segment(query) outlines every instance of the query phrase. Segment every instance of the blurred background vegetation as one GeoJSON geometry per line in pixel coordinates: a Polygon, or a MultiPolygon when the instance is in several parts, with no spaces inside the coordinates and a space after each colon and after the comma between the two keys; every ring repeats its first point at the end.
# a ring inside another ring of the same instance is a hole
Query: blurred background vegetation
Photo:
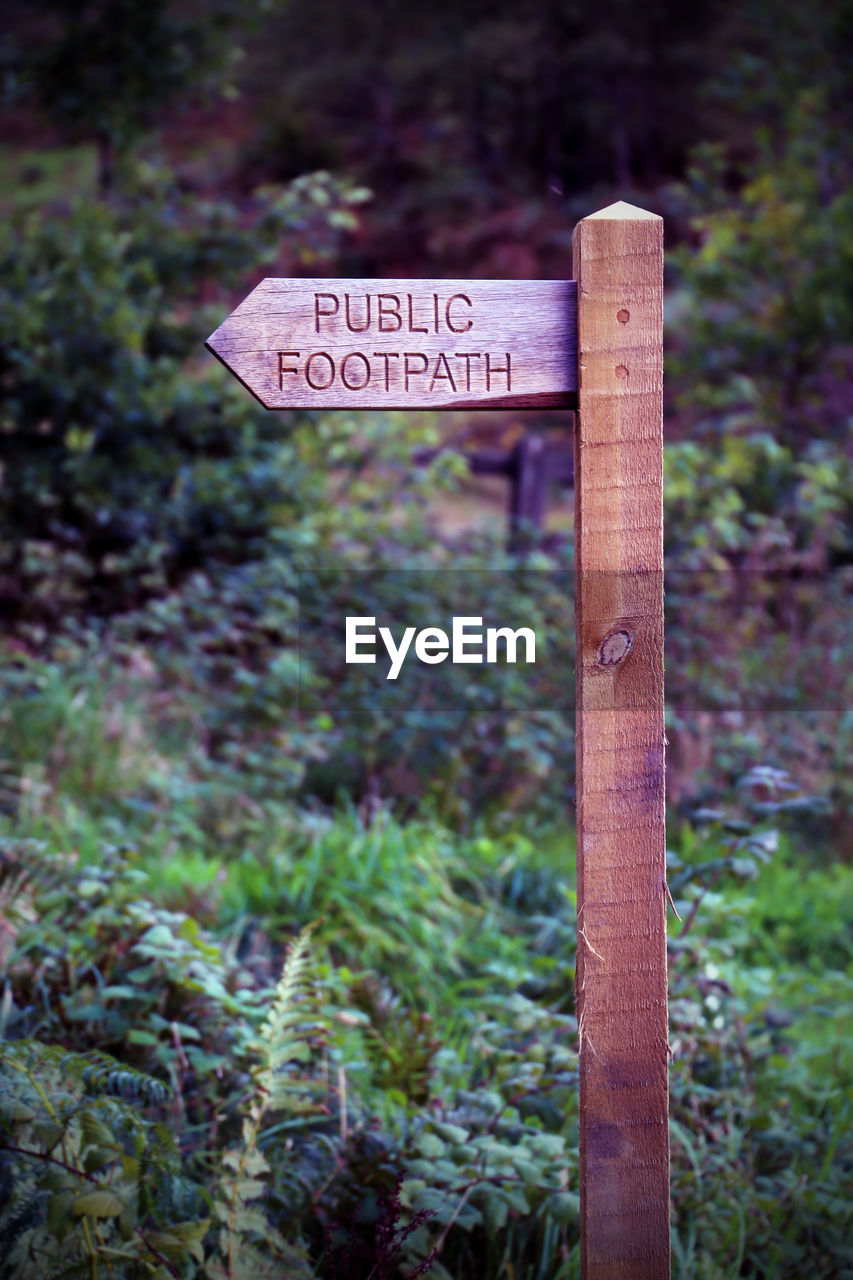
{"type": "Polygon", "coordinates": [[[577,1272],[571,491],[552,489],[547,525],[507,552],[501,482],[468,476],[458,445],[570,438],[571,414],[267,414],[203,351],[203,339],[263,274],[566,277],[575,220],[619,198],[663,214],[667,233],[666,555],[670,887],[682,918],[671,926],[673,1271],[679,1277],[852,1277],[851,1054],[843,1020],[853,1004],[851,589],[853,585],[853,159],[850,152],[853,10],[850,0],[695,1],[468,0],[430,4],[215,0],[8,0],[0,43],[0,603],[0,1274],[16,1277],[434,1277],[557,1280],[577,1272]],[[399,601],[403,569],[410,607],[469,614],[473,583],[488,619],[532,619],[555,643],[537,673],[495,682],[448,670],[440,697],[376,696],[344,668],[327,612],[381,613],[399,601]]]}

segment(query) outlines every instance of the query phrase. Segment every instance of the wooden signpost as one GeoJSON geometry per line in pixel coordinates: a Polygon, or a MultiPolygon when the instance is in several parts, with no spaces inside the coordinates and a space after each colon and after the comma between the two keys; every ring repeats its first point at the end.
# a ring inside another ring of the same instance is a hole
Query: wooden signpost
{"type": "Polygon", "coordinates": [[[574,281],[264,280],[212,335],[207,346],[267,408],[414,408],[545,407],[578,408],[575,449],[578,923],[576,995],[579,1026],[581,1280],[665,1280],[670,1271],[663,669],[662,337],[663,223],[657,216],[621,202],[581,220],[574,233],[574,281]]]}
{"type": "Polygon", "coordinates": [[[621,204],[583,219],[574,232],[574,267],[579,299],[579,403],[575,448],[578,907],[577,994],[580,1053],[580,1196],[584,1280],[658,1280],[669,1275],[668,1047],[664,799],[662,322],[663,230],[661,218],[621,204]]]}
{"type": "Polygon", "coordinates": [[[265,279],[208,339],[207,346],[267,408],[418,408],[443,409],[573,406],[577,387],[575,282],[328,279],[265,279]]]}

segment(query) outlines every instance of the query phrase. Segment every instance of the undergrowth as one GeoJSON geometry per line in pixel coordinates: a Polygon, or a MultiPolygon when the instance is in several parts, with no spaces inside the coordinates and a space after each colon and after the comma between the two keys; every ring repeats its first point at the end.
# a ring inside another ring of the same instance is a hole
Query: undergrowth
{"type": "MultiPolygon", "coordinates": [[[[558,829],[485,828],[463,836],[427,819],[402,824],[385,808],[367,820],[349,805],[332,814],[269,809],[266,827],[249,811],[244,856],[221,855],[185,815],[173,814],[172,856],[167,867],[125,795],[119,809],[133,838],[82,855],[24,809],[8,821],[1,857],[0,1172],[8,1199],[0,1222],[8,1276],[261,1277],[493,1276],[570,1277],[578,1264],[577,1101],[573,860],[558,829]]],[[[674,829],[668,881],[681,919],[670,924],[673,1262],[675,1276],[840,1277],[849,1269],[850,1092],[853,1064],[840,1022],[853,1005],[853,966],[848,943],[851,872],[844,864],[809,865],[798,842],[804,797],[781,771],[755,769],[715,808],[696,809],[674,829]]],[[[41,813],[58,812],[53,793],[41,813]]]]}

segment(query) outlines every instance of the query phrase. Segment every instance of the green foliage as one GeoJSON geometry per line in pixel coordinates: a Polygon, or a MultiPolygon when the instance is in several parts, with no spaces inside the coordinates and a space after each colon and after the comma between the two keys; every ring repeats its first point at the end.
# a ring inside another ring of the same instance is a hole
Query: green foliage
{"type": "Polygon", "coordinates": [[[62,200],[93,194],[96,188],[96,159],[94,146],[42,147],[34,153],[28,149],[6,148],[0,154],[0,187],[3,191],[2,206],[5,212],[28,208],[36,208],[62,200]]]}
{"type": "MultiPolygon", "coordinates": [[[[758,137],[758,153],[735,200],[725,194],[726,153],[714,147],[702,151],[688,179],[698,249],[682,250],[677,260],[690,300],[679,321],[687,354],[683,366],[676,365],[676,376],[690,377],[690,405],[770,423],[783,441],[800,443],[808,430],[819,372],[831,367],[853,336],[853,257],[849,248],[853,209],[849,188],[849,167],[840,136],[827,127],[827,111],[819,89],[810,89],[793,100],[782,136],[764,130],[758,137]]],[[[846,424],[838,421],[832,434],[838,439],[846,424]]]]}
{"type": "Polygon", "coordinates": [[[698,809],[680,839],[682,858],[670,855],[670,885],[683,918],[670,945],[674,1234],[674,1259],[678,1275],[762,1275],[771,1266],[775,1274],[836,1276],[849,1264],[850,1207],[842,1190],[850,1160],[848,1094],[853,1062],[841,1038],[830,1029],[828,1003],[842,1020],[853,996],[851,953],[838,942],[846,930],[837,905],[849,890],[850,868],[806,869],[801,859],[783,860],[784,845],[773,826],[814,801],[800,795],[784,772],[765,766],[751,770],[738,785],[737,805],[698,809]],[[836,900],[823,901],[830,883],[841,891],[836,900]],[[745,1204],[744,1185],[752,1190],[745,1204]]]}
{"type": "Polygon", "coordinates": [[[844,89],[834,71],[850,34],[835,7],[810,23],[799,10],[777,28],[775,74],[770,77],[767,32],[789,7],[758,0],[740,21],[755,26],[739,57],[717,74],[715,91],[728,103],[739,92],[745,119],[756,123],[748,143],[701,147],[671,208],[691,220],[692,236],[674,253],[674,288],[668,303],[671,344],[668,366],[675,410],[665,457],[668,714],[675,769],[702,739],[708,747],[705,776],[685,779],[694,796],[759,760],[817,777],[834,808],[831,820],[808,831],[813,848],[847,856],[850,803],[847,780],[850,624],[849,569],[853,548],[853,482],[848,368],[853,340],[850,169],[843,143],[844,89]],[[740,740],[736,752],[713,743],[740,740]]]}
{"type": "Polygon", "coordinates": [[[380,564],[346,574],[313,568],[309,550],[300,563],[271,551],[262,561],[196,572],[175,591],[112,623],[108,646],[112,673],[107,684],[96,632],[85,632],[38,657],[16,644],[0,674],[6,809],[58,824],[78,843],[89,815],[116,814],[115,802],[122,788],[136,815],[133,822],[123,801],[123,839],[138,826],[167,845],[176,835],[176,799],[181,801],[179,825],[197,847],[227,842],[253,825],[251,805],[227,799],[242,796],[267,808],[301,792],[331,803],[341,791],[374,806],[393,802],[409,813],[426,799],[447,821],[462,824],[491,809],[557,811],[571,782],[574,692],[563,676],[572,651],[570,578],[550,567],[519,566],[495,551],[486,567],[435,567],[445,556],[413,547],[398,533],[397,547],[410,567],[393,567],[390,550],[380,564]],[[448,664],[430,680],[412,661],[398,681],[388,681],[383,659],[370,672],[344,664],[343,621],[346,614],[373,615],[396,626],[444,622],[473,610],[489,625],[533,625],[537,635],[537,664],[483,666],[476,671],[448,664]],[[193,811],[194,832],[185,825],[193,811]]]}
{"type": "Polygon", "coordinates": [[[0,721],[4,746],[0,777],[0,811],[13,812],[19,807],[35,822],[61,795],[65,802],[84,803],[94,813],[103,814],[129,790],[143,783],[157,755],[149,749],[130,687],[110,688],[112,680],[91,645],[84,642],[77,671],[72,675],[67,660],[43,662],[17,649],[14,663],[1,667],[0,683],[3,693],[0,721]]]}
{"type": "MultiPolygon", "coordinates": [[[[677,167],[701,111],[722,114],[721,145],[699,152],[686,184],[664,198],[685,237],[671,298],[673,438],[667,452],[668,729],[682,801],[672,823],[669,887],[680,916],[670,938],[674,1274],[680,1277],[831,1278],[850,1272],[851,1053],[842,1029],[853,1004],[849,865],[829,859],[850,849],[849,578],[852,480],[845,373],[851,343],[850,172],[843,148],[850,5],[794,13],[784,0],[751,0],[727,17],[708,5],[503,6],[359,12],[332,0],[275,14],[248,62],[265,108],[239,198],[215,201],[150,165],[130,166],[132,146],[179,96],[182,67],[228,73],[223,34],[241,4],[206,11],[204,31],[188,8],[155,3],[145,20],[114,0],[84,7],[76,26],[34,24],[53,100],[80,135],[98,132],[102,185],[118,159],[120,195],[65,208],[53,177],[52,209],[15,214],[0,238],[0,574],[15,625],[0,667],[0,1239],[11,1275],[136,1277],[522,1277],[564,1280],[578,1270],[577,1031],[573,1008],[575,908],[565,810],[572,760],[570,583],[551,559],[508,560],[489,540],[436,538],[426,516],[437,484],[453,484],[453,463],[413,467],[414,446],[440,443],[440,423],[408,414],[264,416],[199,346],[260,269],[293,274],[394,262],[423,275],[419,252],[463,272],[502,275],[564,274],[571,217],[610,199],[558,193],[581,179],[653,180],[677,167]],[[542,642],[535,671],[445,669],[440,682],[375,681],[345,666],[331,620],[351,612],[415,626],[460,614],[534,626],[542,642]],[[323,172],[244,195],[258,177],[281,179],[340,159],[379,189],[371,230],[340,258],[366,192],[323,172]],[[281,49],[303,53],[282,82],[281,49]]],[[[26,60],[0,51],[6,86],[26,60]]]]}
{"type": "Polygon", "coordinates": [[[700,807],[692,812],[678,835],[682,857],[671,854],[670,889],[677,898],[685,886],[711,894],[718,882],[732,875],[745,887],[738,895],[728,894],[731,911],[730,927],[722,927],[721,932],[736,939],[740,961],[756,970],[768,966],[782,972],[791,967],[821,975],[828,969],[849,974],[853,960],[850,935],[853,913],[846,891],[851,869],[840,862],[811,867],[807,886],[801,885],[802,869],[797,861],[782,859],[795,843],[795,833],[804,816],[826,815],[827,806],[822,797],[805,795],[784,771],[770,766],[753,767],[739,780],[737,809],[700,807]]]}
{"type": "Polygon", "coordinates": [[[355,1007],[364,1015],[365,1051],[371,1071],[371,1079],[376,1086],[397,1099],[423,1105],[429,1100],[437,1053],[442,1043],[435,1035],[433,1020],[429,1013],[403,1006],[399,997],[387,988],[382,989],[375,974],[367,974],[353,979],[350,984],[350,997],[355,1007]]]}
{"type": "Polygon", "coordinates": [[[168,1076],[178,1090],[184,1081],[197,1093],[198,1120],[204,1120],[204,1081],[233,1077],[263,1010],[257,994],[240,982],[240,969],[186,912],[168,912],[145,897],[146,876],[121,850],[101,848],[98,865],[79,866],[73,854],[49,854],[42,842],[4,842],[0,864],[0,890],[7,905],[1,967],[11,995],[4,1010],[4,1025],[16,1035],[59,1040],[79,1052],[102,1047],[119,1049],[125,1060],[145,1070],[168,1076]]]}
{"type": "MultiPolygon", "coordinates": [[[[756,831],[735,816],[723,856],[697,863],[703,842],[697,839],[691,863],[676,871],[671,883],[690,886],[680,904],[685,919],[671,946],[670,987],[674,1274],[681,1276],[762,1275],[836,1277],[850,1266],[851,1209],[844,1189],[852,1162],[849,1101],[853,1059],[834,1021],[850,1015],[853,979],[848,953],[845,973],[831,967],[839,955],[833,934],[823,938],[820,900],[826,873],[778,863],[773,831],[756,831]],[[806,968],[798,970],[797,949],[784,934],[776,941],[771,922],[778,911],[780,889],[809,949],[806,968]],[[723,887],[729,874],[737,881],[755,878],[756,891],[723,887]],[[745,855],[749,846],[767,864],[760,869],[745,855]]],[[[725,825],[725,814],[697,814],[698,822],[725,825]]],[[[849,891],[849,869],[838,868],[843,891],[849,891]]]]}
{"type": "Polygon", "coordinates": [[[204,1191],[183,1175],[177,1148],[165,1124],[150,1113],[162,1109],[168,1092],[161,1082],[98,1053],[82,1055],[30,1040],[0,1044],[0,1173],[7,1195],[0,1217],[0,1241],[8,1280],[39,1280],[58,1275],[133,1277],[175,1275],[169,1260],[180,1263],[185,1277],[203,1276],[203,1241],[209,1222],[204,1191]]]}
{"type": "Polygon", "coordinates": [[[767,137],[784,135],[791,108],[803,92],[818,90],[826,124],[834,129],[833,139],[839,141],[851,100],[847,66],[853,35],[849,0],[837,0],[816,10],[787,0],[746,0],[735,8],[727,8],[717,30],[718,48],[703,93],[711,109],[709,121],[715,135],[731,145],[738,159],[754,156],[756,142],[763,143],[767,137]]]}
{"type": "MultiPolygon", "coordinates": [[[[517,1267],[528,1267],[550,1277],[564,1276],[571,1257],[576,1265],[578,1232],[576,1092],[577,1088],[576,1019],[555,1013],[517,992],[506,998],[485,993],[478,999],[479,1019],[464,1061],[443,1054],[443,1102],[413,1124],[405,1142],[403,1202],[416,1212],[431,1211],[431,1216],[412,1236],[406,1248],[412,1259],[428,1257],[439,1246],[441,1258],[435,1275],[473,1274],[478,1266],[496,1275],[509,1255],[517,1267]]],[[[563,956],[562,978],[570,990],[573,976],[563,956]]]]}
{"type": "MultiPolygon", "coordinates": [[[[525,966],[528,926],[494,900],[494,890],[483,885],[471,865],[485,866],[477,841],[458,843],[448,831],[428,821],[400,823],[382,815],[368,826],[351,812],[334,821],[318,820],[304,834],[283,828],[264,857],[253,849],[228,867],[228,895],[255,916],[303,924],[317,920],[316,937],[340,956],[358,956],[358,968],[383,976],[394,974],[393,989],[408,1001],[436,1015],[442,1004],[435,985],[437,977],[451,991],[481,990],[497,982],[510,984],[525,966]],[[500,920],[499,942],[491,935],[500,920]]],[[[387,1004],[381,993],[358,986],[353,995],[356,1006],[372,1011],[374,1029],[386,1043],[389,1071],[394,1051],[388,1043],[387,1004]]],[[[501,846],[505,875],[522,860],[531,843],[523,840],[501,846]]],[[[408,1045],[422,1045],[425,1029],[413,1025],[405,1032],[408,1045]]],[[[395,1036],[403,1031],[398,1021],[395,1036]]]]}
{"type": "MultiPolygon", "coordinates": [[[[75,1198],[100,1189],[126,1199],[124,1153],[143,1140],[152,1153],[136,1243],[115,1245],[137,1259],[110,1257],[116,1276],[157,1273],[146,1246],[191,1277],[203,1248],[205,1275],[332,1274],[349,1263],[452,1276],[500,1274],[507,1264],[556,1280],[577,1267],[576,1024],[573,1014],[574,904],[562,834],[546,830],[461,837],[424,821],[402,825],[380,811],[368,826],[352,814],[280,818],[258,865],[248,851],[220,883],[214,933],[156,901],[158,876],[142,873],[138,857],[101,851],[97,865],[82,866],[41,846],[6,842],[0,883],[5,1033],[20,1038],[3,1049],[5,1093],[28,1108],[7,1119],[6,1144],[29,1146],[7,1126],[34,1125],[38,1087],[53,1101],[55,1060],[74,1116],[111,1159],[89,1171],[85,1137],[68,1153],[75,1198]],[[32,1050],[31,1083],[6,1063],[29,1033],[65,1047],[32,1050]],[[276,988],[269,961],[300,922],[313,919],[313,930],[293,944],[276,988]],[[113,1145],[84,1118],[90,1110],[113,1130],[113,1145]],[[106,1044],[116,1059],[92,1054],[106,1044]]],[[[849,868],[810,868],[792,848],[808,801],[780,769],[753,768],[733,797],[715,797],[676,832],[668,882],[680,915],[671,940],[674,1264],[679,1275],[763,1275],[769,1258],[782,1280],[810,1272],[829,1278],[850,1234],[843,1188],[852,1155],[844,1099],[853,1077],[842,1017],[853,996],[842,903],[851,898],[849,868]]],[[[115,1202],[86,1200],[60,1242],[42,1218],[25,1220],[45,1249],[76,1251],[108,1273],[98,1232],[109,1248],[122,1216],[100,1218],[115,1202]]],[[[14,1156],[14,1205],[45,1212],[25,1156],[14,1156]]]]}
{"type": "Polygon", "coordinates": [[[314,495],[314,486],[288,444],[289,431],[254,407],[243,391],[201,354],[201,342],[214,320],[197,302],[197,291],[208,277],[239,279],[249,262],[277,257],[286,238],[296,258],[306,263],[336,244],[362,193],[321,174],[258,198],[249,228],[228,203],[197,203],[175,194],[157,173],[144,174],[124,202],[111,206],[82,201],[62,217],[33,211],[5,227],[0,243],[3,302],[0,312],[0,375],[3,387],[0,453],[5,478],[0,497],[4,594],[17,613],[41,620],[79,611],[114,612],[157,593],[201,563],[242,562],[262,554],[272,527],[286,521],[297,528],[314,495]]]}
{"type": "Polygon", "coordinates": [[[828,85],[806,88],[801,82],[794,93],[778,102],[757,135],[754,154],[737,157],[743,181],[732,191],[729,150],[712,146],[699,153],[679,198],[691,212],[695,241],[675,253],[678,276],[674,305],[672,369],[679,407],[692,432],[666,448],[666,531],[669,580],[670,698],[682,717],[728,705],[814,713],[840,747],[833,770],[843,791],[845,729],[840,712],[849,700],[848,665],[842,656],[850,649],[848,568],[853,554],[853,485],[847,364],[853,338],[850,172],[828,85]]]}

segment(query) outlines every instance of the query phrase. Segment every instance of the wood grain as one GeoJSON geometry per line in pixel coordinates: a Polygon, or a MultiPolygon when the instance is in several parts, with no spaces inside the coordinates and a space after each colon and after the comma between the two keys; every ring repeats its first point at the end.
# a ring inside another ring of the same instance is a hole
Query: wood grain
{"type": "Polygon", "coordinates": [[[267,408],[380,408],[575,407],[577,387],[575,285],[573,281],[472,281],[376,279],[268,279],[263,280],[209,338],[206,345],[267,408]]]}
{"type": "Polygon", "coordinates": [[[578,897],[577,999],[580,1051],[581,1280],[662,1280],[670,1274],[669,1213],[668,1079],[663,679],[662,318],[663,223],[659,217],[620,202],[579,222],[574,235],[574,273],[578,288],[579,407],[575,447],[575,534],[576,538],[578,897]]]}

